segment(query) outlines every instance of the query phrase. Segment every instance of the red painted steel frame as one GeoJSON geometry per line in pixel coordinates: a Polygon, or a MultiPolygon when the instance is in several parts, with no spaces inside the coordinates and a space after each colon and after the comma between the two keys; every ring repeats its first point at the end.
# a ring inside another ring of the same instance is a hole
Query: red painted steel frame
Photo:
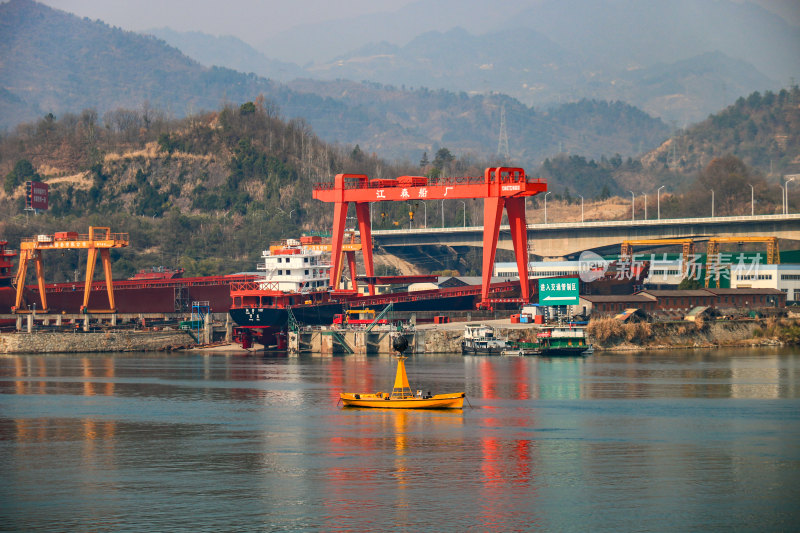
{"type": "MultiPolygon", "coordinates": [[[[488,305],[489,287],[496,251],[503,209],[507,211],[515,255],[521,280],[528,280],[527,232],[524,198],[547,191],[546,181],[539,179],[529,179],[522,168],[502,167],[486,168],[483,178],[465,177],[434,179],[418,176],[402,176],[396,179],[377,179],[371,180],[364,174],[337,174],[332,184],[317,184],[312,191],[315,199],[334,203],[334,215],[332,237],[332,268],[330,274],[331,284],[336,290],[341,274],[344,233],[347,211],[350,203],[354,202],[360,231],[366,276],[375,276],[372,255],[371,223],[369,215],[369,202],[381,201],[435,200],[448,199],[484,199],[484,214],[482,303],[488,305]]],[[[530,298],[530,286],[524,281],[521,285],[522,299],[527,302],[530,298]]],[[[369,294],[374,296],[374,284],[369,284],[369,294]]]]}

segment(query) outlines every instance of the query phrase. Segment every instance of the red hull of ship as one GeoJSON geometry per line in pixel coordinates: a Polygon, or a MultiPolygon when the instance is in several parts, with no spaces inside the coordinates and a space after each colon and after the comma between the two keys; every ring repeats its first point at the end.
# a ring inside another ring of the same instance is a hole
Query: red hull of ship
{"type": "MultiPolygon", "coordinates": [[[[227,313],[231,305],[230,283],[251,280],[252,276],[237,275],[171,279],[161,280],[123,280],[114,282],[114,296],[117,313],[170,313],[180,311],[190,312],[192,301],[207,301],[212,312],[219,313],[227,313]]],[[[83,304],[84,292],[84,283],[61,283],[46,285],[47,304],[50,312],[78,313],[83,304]]],[[[108,297],[104,282],[94,282],[88,304],[89,309],[109,309],[108,297]]],[[[0,290],[0,314],[10,313],[15,299],[15,291],[11,288],[0,290]]],[[[38,287],[29,284],[25,291],[25,298],[29,306],[35,302],[37,308],[41,308],[38,287]]]]}

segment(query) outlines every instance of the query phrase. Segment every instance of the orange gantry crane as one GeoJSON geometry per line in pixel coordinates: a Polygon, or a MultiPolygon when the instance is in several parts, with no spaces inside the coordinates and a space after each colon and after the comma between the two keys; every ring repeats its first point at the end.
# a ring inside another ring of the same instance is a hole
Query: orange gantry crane
{"type": "MultiPolygon", "coordinates": [[[[712,277],[719,271],[721,260],[719,249],[721,243],[736,243],[740,244],[749,243],[765,243],[767,246],[767,264],[780,264],[780,256],[778,240],[776,236],[750,236],[746,237],[713,237],[709,239],[707,247],[705,283],[705,287],[709,288],[712,277]]],[[[718,287],[719,283],[718,278],[715,281],[718,287]]]]}
{"type": "MultiPolygon", "coordinates": [[[[360,234],[364,264],[367,277],[374,276],[373,254],[369,210],[369,203],[374,202],[391,201],[463,199],[484,198],[483,262],[482,295],[481,307],[491,307],[488,296],[503,210],[506,209],[521,283],[521,297],[527,303],[530,299],[530,289],[528,280],[527,232],[524,198],[547,191],[547,182],[541,179],[527,177],[523,168],[503,167],[486,168],[484,177],[464,177],[430,178],[419,176],[404,176],[394,179],[371,179],[361,174],[337,174],[332,183],[316,184],[313,189],[313,197],[324,202],[334,202],[334,215],[332,237],[332,254],[331,285],[336,289],[341,275],[344,231],[349,204],[354,202],[360,234]]],[[[374,296],[374,284],[369,284],[369,294],[374,296]]]]}
{"type": "Polygon", "coordinates": [[[686,277],[688,270],[688,263],[694,253],[694,239],[690,238],[676,239],[650,239],[628,240],[622,242],[620,256],[621,260],[633,261],[634,256],[633,251],[633,246],[648,246],[650,247],[680,245],[682,248],[682,262],[681,273],[683,277],[686,277]]]}
{"type": "Polygon", "coordinates": [[[16,288],[16,300],[12,310],[15,314],[28,312],[23,303],[23,291],[29,262],[33,261],[35,265],[42,312],[48,312],[42,257],[43,250],[66,249],[87,249],[88,253],[84,298],[81,312],[87,312],[91,288],[98,252],[100,253],[104,271],[109,304],[109,309],[95,312],[115,312],[115,307],[110,256],[110,249],[129,246],[128,233],[111,233],[109,227],[89,227],[89,233],[80,235],[76,232],[59,232],[52,235],[38,235],[32,238],[23,238],[20,244],[20,258],[17,274],[15,278],[16,288]]]}

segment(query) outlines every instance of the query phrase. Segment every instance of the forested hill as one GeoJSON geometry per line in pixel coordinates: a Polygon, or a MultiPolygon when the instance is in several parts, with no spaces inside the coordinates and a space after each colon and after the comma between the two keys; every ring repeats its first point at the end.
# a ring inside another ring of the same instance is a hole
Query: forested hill
{"type": "MultiPolygon", "coordinates": [[[[311,198],[313,183],[329,181],[337,172],[356,173],[378,178],[411,175],[480,176],[491,163],[444,147],[414,162],[390,163],[355,146],[331,145],[320,140],[304,120],[282,120],[275,106],[264,98],[179,120],[151,108],[110,110],[101,120],[91,109],[78,115],[46,116],[36,122],[19,126],[15,133],[0,138],[0,175],[4,178],[0,199],[0,236],[16,248],[21,237],[64,230],[79,231],[93,224],[131,233],[132,247],[115,252],[117,275],[129,274],[144,266],[183,266],[189,274],[215,274],[252,270],[261,250],[274,239],[295,237],[304,231],[328,231],[331,226],[332,208],[311,198]],[[36,217],[24,213],[24,181],[41,179],[50,185],[50,210],[36,217]]],[[[658,186],[668,186],[660,196],[663,217],[710,215],[710,190],[716,190],[716,215],[749,213],[751,184],[758,213],[781,211],[781,187],[776,177],[749,166],[733,154],[715,158],[698,171],[679,170],[659,161],[656,154],[646,162],[617,155],[597,160],[564,154],[546,161],[542,169],[529,168],[527,173],[548,178],[552,216],[578,216],[582,210],[568,207],[586,199],[587,207],[596,204],[594,219],[628,217],[627,200],[622,203],[622,215],[608,211],[597,202],[622,191],[636,190],[638,219],[643,216],[642,194],[649,194],[651,219],[658,186]]],[[[479,199],[463,202],[406,202],[374,204],[374,227],[384,229],[482,223],[482,205],[479,199]]],[[[749,146],[782,135],[786,142],[779,147],[786,163],[779,172],[798,171],[796,128],[784,133],[757,134],[749,146]]],[[[776,96],[770,112],[757,106],[752,121],[758,125],[757,116],[770,116],[773,124],[796,124],[791,105],[780,107],[777,102],[800,96],[796,88],[776,96]]],[[[82,268],[76,255],[49,256],[48,272],[54,272],[57,279],[82,268]]],[[[541,203],[533,199],[529,220],[540,220],[541,203]]],[[[453,253],[453,263],[439,266],[468,270],[453,253]]],[[[790,210],[797,210],[796,195],[790,196],[790,210]]],[[[713,144],[707,144],[708,153],[722,153],[713,144]]]]}
{"type": "Polygon", "coordinates": [[[102,119],[107,112],[119,109],[155,109],[174,119],[219,109],[226,104],[239,105],[263,95],[287,118],[302,118],[327,142],[354,145],[387,159],[419,160],[424,152],[433,153],[442,147],[483,158],[497,157],[504,113],[509,152],[500,149],[503,158],[530,169],[540,164],[544,158],[561,150],[597,157],[619,153],[627,157],[656,146],[667,137],[668,127],[662,122],[627,104],[586,101],[548,112],[535,110],[512,98],[498,94],[473,96],[444,90],[410,89],[360,82],[297,80],[288,85],[223,68],[202,66],[160,40],[111,27],[102,22],[83,19],[29,0],[13,0],[0,4],[0,120],[0,128],[12,129],[20,122],[37,120],[51,113],[57,117],[91,108],[102,119]]]}
{"type": "Polygon", "coordinates": [[[644,165],[651,168],[669,168],[686,175],[691,175],[703,169],[713,159],[728,154],[738,157],[746,164],[763,173],[777,176],[800,171],[800,89],[796,85],[776,92],[755,92],[745,97],[741,97],[732,105],[680,133],[643,158],[644,165]]]}
{"type": "Polygon", "coordinates": [[[178,116],[196,111],[218,108],[225,98],[240,102],[252,99],[252,95],[272,90],[270,81],[224,69],[203,67],[160,40],[109,26],[102,22],[83,19],[29,0],[13,0],[0,5],[0,76],[3,90],[0,96],[0,113],[3,127],[44,116],[50,111],[58,116],[66,112],[79,112],[90,107],[100,113],[121,107],[136,108],[146,104],[178,116]]]}
{"type": "MultiPolygon", "coordinates": [[[[547,179],[555,198],[574,203],[582,196],[586,198],[604,198],[608,196],[633,192],[643,211],[644,195],[649,195],[651,210],[657,190],[662,187],[666,195],[661,202],[662,214],[671,217],[710,214],[711,190],[716,190],[716,215],[740,215],[752,212],[769,213],[781,212],[783,175],[800,173],[800,88],[795,86],[777,92],[753,93],[702,122],[676,134],[656,149],[639,158],[623,158],[617,155],[595,159],[578,154],[563,154],[547,159],[538,173],[547,179]]],[[[790,208],[796,204],[793,195],[789,197],[790,208]]]]}
{"type": "MultiPolygon", "coordinates": [[[[262,250],[273,240],[298,236],[304,231],[330,232],[333,208],[311,198],[312,186],[319,182],[329,182],[336,173],[362,173],[374,177],[447,173],[481,176],[486,164],[457,157],[443,147],[424,164],[390,164],[355,147],[334,146],[321,141],[303,120],[283,121],[272,106],[262,99],[181,120],[171,120],[153,109],[108,112],[102,121],[90,110],[79,115],[47,116],[37,122],[20,126],[14,134],[0,139],[3,187],[0,197],[0,237],[16,248],[21,237],[64,230],[80,231],[93,224],[131,233],[131,248],[114,252],[119,260],[115,270],[121,276],[150,265],[181,266],[190,274],[220,274],[252,270],[262,250]],[[24,182],[39,179],[50,185],[50,210],[32,217],[24,212],[24,182]]],[[[427,206],[406,202],[375,205],[375,228],[423,227],[420,214],[427,206]]],[[[470,223],[481,204],[472,201],[434,212],[449,225],[465,220],[470,223]]],[[[55,264],[47,269],[59,276],[81,269],[75,258],[49,257],[55,264]]]]}

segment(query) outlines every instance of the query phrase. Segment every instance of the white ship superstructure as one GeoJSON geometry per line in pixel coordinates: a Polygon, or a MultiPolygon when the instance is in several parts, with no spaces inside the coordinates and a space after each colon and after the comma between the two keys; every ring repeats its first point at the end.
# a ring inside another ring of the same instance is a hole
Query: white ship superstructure
{"type": "Polygon", "coordinates": [[[262,252],[263,263],[258,265],[258,270],[265,271],[265,279],[259,282],[259,288],[265,290],[277,290],[283,292],[307,292],[323,290],[329,286],[329,273],[331,266],[327,253],[307,246],[295,239],[289,239],[282,243],[262,252]]]}

